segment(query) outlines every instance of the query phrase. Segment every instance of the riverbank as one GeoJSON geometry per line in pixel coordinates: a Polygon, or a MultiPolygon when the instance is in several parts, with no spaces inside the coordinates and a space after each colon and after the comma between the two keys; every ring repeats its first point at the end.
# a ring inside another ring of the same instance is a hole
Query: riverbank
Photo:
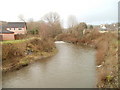
{"type": "Polygon", "coordinates": [[[117,32],[116,34],[114,33],[109,32],[107,33],[100,33],[97,31],[93,31],[95,30],[91,31],[83,35],[83,37],[79,38],[75,36],[76,35],[69,33],[68,35],[67,33],[59,35],[56,39],[59,40],[63,40],[63,41],[71,43],[80,45],[84,45],[92,47],[96,49],[96,62],[97,78],[97,85],[95,85],[99,88],[118,88],[118,56],[117,58],[118,54],[118,47],[117,32]]]}
{"type": "Polygon", "coordinates": [[[45,39],[43,40],[39,38],[34,38],[27,40],[15,41],[3,42],[2,45],[2,70],[4,73],[7,72],[15,70],[19,70],[19,69],[28,65],[36,61],[36,60],[40,60],[46,58],[47,58],[54,55],[57,51],[53,40],[51,39],[47,39],[47,40],[45,39]]]}

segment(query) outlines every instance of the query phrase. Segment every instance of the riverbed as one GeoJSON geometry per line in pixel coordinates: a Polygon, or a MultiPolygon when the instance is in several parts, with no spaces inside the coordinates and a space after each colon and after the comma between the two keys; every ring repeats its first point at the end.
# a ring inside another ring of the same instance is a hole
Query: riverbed
{"type": "Polygon", "coordinates": [[[87,47],[84,47],[78,46],[63,42],[56,42],[56,46],[58,50],[58,53],[52,57],[45,59],[36,61],[36,62],[32,64],[17,71],[11,72],[9,72],[5,74],[3,74],[3,78],[2,82],[3,88],[94,88],[96,85],[96,73],[95,58],[96,60],[95,54],[95,50],[87,47]]]}

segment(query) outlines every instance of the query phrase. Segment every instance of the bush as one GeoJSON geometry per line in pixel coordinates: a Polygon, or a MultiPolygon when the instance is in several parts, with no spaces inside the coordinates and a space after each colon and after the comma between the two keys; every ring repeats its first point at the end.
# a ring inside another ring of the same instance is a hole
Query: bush
{"type": "Polygon", "coordinates": [[[17,43],[11,44],[13,43],[6,43],[8,44],[3,44],[2,47],[2,58],[3,60],[10,59],[18,57],[24,56],[25,54],[26,45],[23,43],[17,43]]]}
{"type": "Polygon", "coordinates": [[[25,39],[26,38],[26,34],[15,34],[17,35],[13,35],[15,36],[15,40],[25,39]]]}
{"type": "Polygon", "coordinates": [[[70,34],[69,32],[69,34],[65,33],[63,34],[61,34],[57,36],[56,40],[60,41],[64,41],[74,43],[76,43],[78,40],[74,34],[70,34]]]}
{"type": "Polygon", "coordinates": [[[28,30],[28,33],[34,35],[38,35],[39,34],[39,30],[38,29],[34,29],[32,30],[28,30]]]}
{"type": "Polygon", "coordinates": [[[35,38],[36,39],[31,40],[28,42],[27,43],[27,48],[32,50],[33,52],[44,51],[48,52],[52,50],[55,46],[53,42],[53,40],[49,39],[43,39],[43,40],[35,38]]]}
{"type": "Polygon", "coordinates": [[[48,52],[52,50],[54,47],[55,49],[55,47],[54,43],[52,39],[46,39],[42,40],[37,38],[35,38],[28,41],[26,41],[19,43],[4,43],[2,46],[2,59],[4,60],[13,59],[18,57],[22,57],[26,55],[27,54],[35,52],[48,52]]]}

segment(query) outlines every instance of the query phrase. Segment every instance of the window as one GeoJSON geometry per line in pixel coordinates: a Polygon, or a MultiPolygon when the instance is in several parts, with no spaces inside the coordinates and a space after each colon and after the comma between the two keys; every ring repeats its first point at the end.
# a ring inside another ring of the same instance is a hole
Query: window
{"type": "Polygon", "coordinates": [[[14,30],[14,28],[11,28],[11,30],[14,30]]]}
{"type": "Polygon", "coordinates": [[[10,28],[7,28],[7,30],[10,30],[10,28]]]}
{"type": "Polygon", "coordinates": [[[18,30],[22,30],[22,28],[18,28],[18,30]]]}

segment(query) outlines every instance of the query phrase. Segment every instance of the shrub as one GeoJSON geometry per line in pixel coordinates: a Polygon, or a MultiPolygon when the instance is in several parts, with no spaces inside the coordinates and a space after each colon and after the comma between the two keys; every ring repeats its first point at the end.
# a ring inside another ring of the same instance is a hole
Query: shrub
{"type": "Polygon", "coordinates": [[[21,57],[25,56],[25,55],[30,53],[33,52],[45,52],[43,51],[47,52],[51,51],[55,46],[53,40],[51,39],[46,39],[42,40],[37,38],[35,38],[28,41],[26,41],[19,43],[4,43],[2,46],[2,59],[5,60],[11,59],[19,57],[21,57]]]}
{"type": "Polygon", "coordinates": [[[25,53],[26,45],[23,43],[16,43],[12,44],[10,43],[6,43],[8,44],[3,44],[2,47],[2,56],[3,60],[10,59],[23,56],[25,55],[24,51],[25,53]]]}
{"type": "Polygon", "coordinates": [[[36,38],[27,42],[27,48],[32,49],[33,52],[44,51],[48,52],[52,50],[55,46],[52,39],[38,39],[36,38]]]}
{"type": "Polygon", "coordinates": [[[26,34],[16,34],[15,36],[15,40],[25,39],[26,38],[26,34]]]}

